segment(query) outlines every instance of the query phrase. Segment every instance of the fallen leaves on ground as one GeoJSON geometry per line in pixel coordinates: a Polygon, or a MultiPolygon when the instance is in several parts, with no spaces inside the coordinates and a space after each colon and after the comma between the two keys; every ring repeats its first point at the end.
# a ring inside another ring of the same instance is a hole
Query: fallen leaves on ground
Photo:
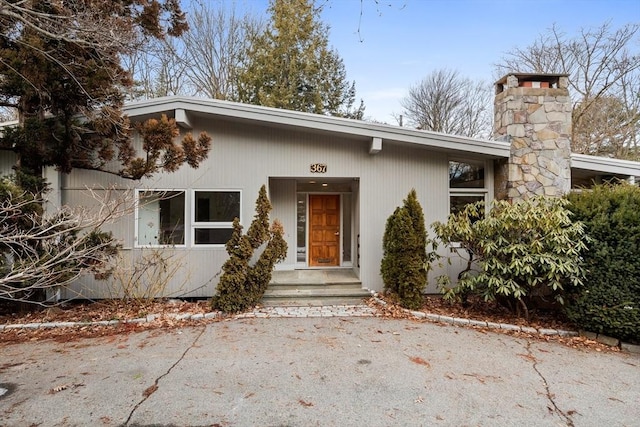
{"type": "MultiPolygon", "coordinates": [[[[571,323],[551,312],[544,312],[532,313],[529,321],[518,316],[496,303],[486,302],[479,298],[471,298],[466,306],[455,303],[449,303],[441,297],[436,295],[425,297],[423,307],[417,311],[451,317],[471,319],[500,324],[511,324],[539,329],[555,329],[572,331],[576,329],[571,323]]],[[[490,332],[504,334],[527,339],[550,342],[557,342],[576,349],[584,349],[597,351],[620,352],[619,348],[606,345],[582,336],[567,336],[534,334],[525,332],[491,328],[479,326],[467,326],[484,333],[490,332]]],[[[371,307],[377,310],[377,315],[384,318],[399,319],[412,319],[419,322],[430,322],[426,319],[419,319],[407,310],[395,304],[383,295],[378,295],[379,301],[372,297],[367,303],[371,307]]]]}
{"type": "Polygon", "coordinates": [[[143,396],[144,398],[148,398],[150,396],[156,391],[158,390],[158,388],[157,384],[154,384],[143,391],[143,396]]]}
{"type": "Polygon", "coordinates": [[[121,300],[103,300],[94,302],[87,301],[79,302],[69,302],[53,307],[37,309],[22,313],[7,312],[6,307],[0,307],[0,324],[20,324],[54,322],[94,322],[108,320],[122,320],[118,325],[81,325],[70,327],[27,329],[4,329],[0,335],[0,342],[9,343],[16,343],[49,339],[59,342],[70,342],[82,338],[106,337],[156,329],[172,329],[190,325],[220,321],[220,318],[193,320],[179,320],[174,317],[181,314],[203,314],[211,311],[209,301],[158,300],[139,302],[128,302],[121,300]],[[153,320],[140,323],[129,323],[130,320],[147,316],[155,315],[153,320]]]}
{"type": "Polygon", "coordinates": [[[428,367],[430,367],[430,363],[420,357],[415,356],[413,357],[409,357],[409,360],[414,363],[428,367]]]}
{"type": "MultiPolygon", "coordinates": [[[[92,322],[108,320],[124,320],[116,325],[87,325],[59,328],[19,329],[4,329],[0,335],[0,342],[13,343],[51,339],[61,342],[70,342],[82,338],[105,337],[149,330],[173,329],[190,325],[217,322],[226,318],[177,320],[174,315],[185,314],[204,314],[211,311],[209,301],[156,300],[147,301],[102,300],[95,302],[70,302],[57,306],[21,313],[8,312],[4,306],[0,305],[0,324],[20,324],[54,322],[92,322]],[[129,323],[124,321],[156,314],[152,321],[140,323],[129,323]]],[[[438,296],[427,296],[423,306],[419,311],[453,317],[465,318],[496,323],[507,323],[536,328],[574,330],[573,326],[565,321],[545,313],[534,313],[529,322],[516,316],[500,306],[479,300],[471,300],[467,306],[448,303],[438,296]]],[[[575,337],[551,336],[473,326],[477,331],[500,333],[527,339],[558,342],[576,349],[616,352],[621,350],[581,336],[575,337]]],[[[390,301],[386,301],[384,295],[378,296],[385,304],[374,298],[367,300],[367,305],[375,310],[377,317],[395,319],[410,319],[420,322],[427,322],[427,319],[418,319],[408,311],[390,301]]],[[[392,335],[400,335],[397,331],[392,335]]]]}

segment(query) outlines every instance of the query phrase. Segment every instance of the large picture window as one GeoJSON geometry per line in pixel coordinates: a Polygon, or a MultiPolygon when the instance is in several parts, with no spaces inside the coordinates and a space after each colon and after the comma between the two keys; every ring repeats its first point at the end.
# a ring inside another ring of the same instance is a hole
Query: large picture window
{"type": "Polygon", "coordinates": [[[193,198],[193,245],[218,245],[225,244],[230,238],[232,234],[232,223],[235,218],[240,218],[241,206],[241,196],[240,191],[205,191],[195,190],[193,198]]]}
{"type": "Polygon", "coordinates": [[[142,246],[175,245],[185,245],[185,195],[184,191],[142,191],[138,193],[137,228],[137,245],[142,246]]]}
{"type": "Polygon", "coordinates": [[[485,164],[481,161],[476,162],[460,161],[449,161],[449,209],[450,213],[454,214],[462,210],[468,204],[480,201],[485,201],[488,193],[485,177],[485,164]]]}

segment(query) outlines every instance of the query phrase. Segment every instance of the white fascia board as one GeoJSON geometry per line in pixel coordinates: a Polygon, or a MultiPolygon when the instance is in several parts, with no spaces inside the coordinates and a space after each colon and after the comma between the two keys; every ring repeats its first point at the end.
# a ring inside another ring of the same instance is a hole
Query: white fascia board
{"type": "Polygon", "coordinates": [[[369,122],[294,111],[211,99],[180,97],[165,97],[131,103],[126,105],[123,111],[131,117],[152,115],[182,109],[222,117],[310,129],[366,138],[378,138],[389,141],[419,145],[440,150],[451,150],[459,152],[465,152],[499,158],[509,158],[509,143],[483,140],[369,122]]]}
{"type": "Polygon", "coordinates": [[[573,153],[571,156],[571,165],[572,169],[580,169],[599,173],[629,176],[640,176],[640,162],[595,156],[573,153]]]}

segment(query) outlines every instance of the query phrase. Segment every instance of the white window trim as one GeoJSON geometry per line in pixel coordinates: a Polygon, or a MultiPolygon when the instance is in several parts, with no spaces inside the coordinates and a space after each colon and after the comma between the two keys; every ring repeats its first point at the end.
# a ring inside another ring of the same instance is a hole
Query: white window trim
{"type": "MultiPolygon", "coordinates": [[[[480,188],[448,187],[447,210],[447,215],[451,214],[451,196],[476,196],[483,195],[484,197],[485,206],[488,206],[490,201],[493,197],[493,164],[491,160],[464,159],[462,158],[449,158],[447,164],[449,166],[449,162],[454,162],[476,164],[483,164],[484,170],[484,187],[480,188]]],[[[449,169],[447,166],[447,177],[449,173],[449,169]]],[[[447,179],[448,184],[449,186],[449,179],[447,179]]]]}
{"type": "Polygon", "coordinates": [[[201,229],[219,229],[223,228],[228,229],[233,229],[233,222],[196,222],[195,218],[196,210],[195,202],[196,200],[195,192],[230,192],[239,193],[239,202],[240,224],[243,224],[243,197],[241,189],[227,188],[217,188],[213,189],[207,188],[199,188],[197,189],[193,189],[189,192],[190,200],[185,203],[189,205],[191,211],[189,217],[190,240],[192,248],[225,248],[226,243],[216,244],[195,244],[195,232],[196,228],[201,229]]]}
{"type": "Polygon", "coordinates": [[[145,189],[135,189],[135,199],[134,222],[134,248],[183,248],[187,247],[187,233],[186,233],[188,218],[186,210],[187,202],[187,191],[184,189],[175,189],[177,188],[170,189],[166,188],[162,189],[150,188],[145,189]],[[149,193],[150,192],[154,193],[173,192],[180,192],[184,193],[185,200],[185,204],[183,208],[184,223],[184,244],[160,244],[156,245],[150,244],[139,244],[139,222],[140,216],[139,212],[140,208],[140,193],[149,193]]]}

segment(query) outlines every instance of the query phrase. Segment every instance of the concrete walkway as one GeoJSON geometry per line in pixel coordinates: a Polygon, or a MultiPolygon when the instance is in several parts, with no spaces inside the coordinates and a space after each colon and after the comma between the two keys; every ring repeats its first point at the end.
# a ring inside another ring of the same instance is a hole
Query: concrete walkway
{"type": "Polygon", "coordinates": [[[639,426],[640,414],[640,358],[635,355],[576,350],[552,342],[534,341],[465,328],[408,320],[393,320],[368,317],[252,318],[230,320],[175,330],[157,330],[60,344],[49,341],[0,347],[0,386],[9,391],[0,398],[0,426],[164,425],[189,426],[433,426],[639,426]]]}

